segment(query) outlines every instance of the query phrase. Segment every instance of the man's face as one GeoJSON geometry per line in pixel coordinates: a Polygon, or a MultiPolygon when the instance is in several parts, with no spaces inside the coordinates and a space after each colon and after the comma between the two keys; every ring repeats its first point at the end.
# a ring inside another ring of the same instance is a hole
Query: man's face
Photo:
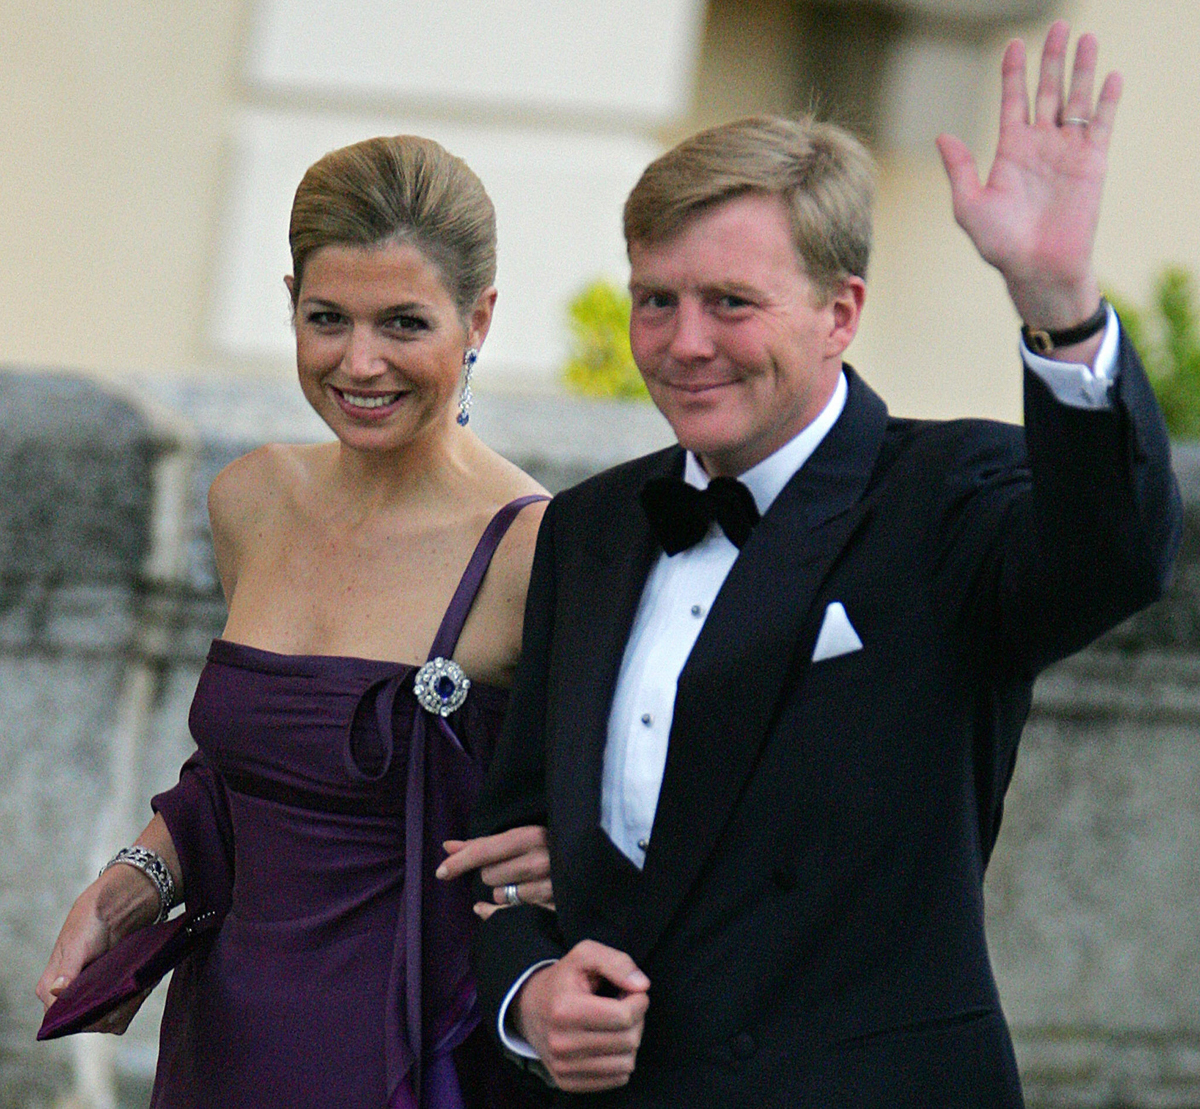
{"type": "Polygon", "coordinates": [[[823,299],[797,262],[785,203],[778,197],[748,193],[703,212],[663,243],[631,243],[631,349],[652,397],[684,447],[696,453],[710,475],[743,473],[790,440],[821,412],[836,384],[841,355],[855,332],[865,292],[862,280],[849,277],[832,297],[823,299]]]}

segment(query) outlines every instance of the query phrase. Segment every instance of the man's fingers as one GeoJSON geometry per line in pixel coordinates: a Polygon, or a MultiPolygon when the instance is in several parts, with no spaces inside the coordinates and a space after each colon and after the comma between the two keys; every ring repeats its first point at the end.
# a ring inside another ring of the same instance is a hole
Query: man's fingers
{"type": "Polygon", "coordinates": [[[578,1092],[611,1088],[626,1083],[633,1071],[643,1032],[648,1000],[646,993],[634,993],[618,998],[570,993],[554,998],[549,1008],[542,1050],[543,1060],[560,1088],[578,1092]]]}
{"type": "Polygon", "coordinates": [[[598,1092],[628,1084],[636,1063],[636,1053],[627,1053],[574,1058],[570,1057],[560,1059],[552,1056],[547,1065],[558,1088],[571,1093],[598,1092]]]}
{"type": "Polygon", "coordinates": [[[605,1044],[605,1053],[634,1048],[639,1044],[645,1014],[648,1008],[648,996],[644,993],[634,993],[615,998],[573,992],[554,995],[549,1004],[547,1027],[576,1038],[567,1041],[570,1050],[582,1050],[585,1043],[605,1044]]]}
{"type": "Polygon", "coordinates": [[[1080,35],[1077,43],[1068,96],[1062,110],[1062,117],[1090,119],[1092,114],[1092,99],[1098,50],[1097,38],[1091,34],[1080,35]]]}
{"type": "Polygon", "coordinates": [[[612,1088],[627,1083],[635,1064],[649,1001],[649,981],[627,954],[594,941],[582,941],[556,963],[534,972],[525,982],[516,998],[519,1030],[536,1050],[558,1086],[570,1092],[586,1092],[612,1088]],[[610,996],[610,988],[615,986],[620,996],[610,996]]]}
{"type": "Polygon", "coordinates": [[[1115,120],[1117,109],[1123,86],[1123,79],[1118,72],[1111,72],[1105,77],[1088,132],[1090,140],[1102,149],[1106,149],[1115,120]]]}
{"type": "Polygon", "coordinates": [[[1010,126],[1027,125],[1031,119],[1026,74],[1024,43],[1017,38],[1009,42],[1003,58],[1001,72],[1001,99],[1000,122],[1001,131],[1010,126]]]}
{"type": "Polygon", "coordinates": [[[955,136],[947,134],[938,135],[936,143],[953,192],[976,193],[981,187],[973,155],[962,141],[955,136]]]}
{"type": "Polygon", "coordinates": [[[615,1028],[605,1030],[573,1027],[552,1028],[547,1035],[547,1045],[553,1055],[560,1060],[583,1060],[635,1053],[640,1045],[644,1023],[639,1016],[635,1019],[626,1013],[615,1028]]]}
{"type": "Polygon", "coordinates": [[[632,1055],[614,1056],[596,1058],[583,1062],[568,1060],[559,1061],[553,1057],[543,1061],[556,1087],[570,1093],[588,1093],[614,1089],[627,1084],[632,1076],[636,1063],[636,1057],[632,1055]]]}
{"type": "Polygon", "coordinates": [[[1057,20],[1052,25],[1046,37],[1042,55],[1038,86],[1035,101],[1034,122],[1041,125],[1052,126],[1058,123],[1063,102],[1063,81],[1069,26],[1064,20],[1057,20]]]}
{"type": "Polygon", "coordinates": [[[959,225],[966,228],[968,220],[968,214],[977,201],[983,187],[980,181],[974,157],[964,143],[955,136],[944,134],[938,137],[936,142],[950,186],[954,214],[959,225]]]}
{"type": "Polygon", "coordinates": [[[621,990],[629,992],[646,992],[650,987],[649,980],[628,954],[595,941],[585,940],[576,945],[563,960],[575,970],[586,975],[591,982],[594,993],[601,980],[607,981],[621,990]]]}

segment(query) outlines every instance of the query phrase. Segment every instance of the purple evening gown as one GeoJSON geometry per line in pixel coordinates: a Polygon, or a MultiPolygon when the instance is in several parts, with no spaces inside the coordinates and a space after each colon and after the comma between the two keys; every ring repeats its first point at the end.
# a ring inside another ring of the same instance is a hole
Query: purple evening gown
{"type": "MultiPolygon", "coordinates": [[[[193,701],[189,722],[199,751],[184,767],[178,786],[154,799],[180,853],[189,905],[228,910],[212,946],[177,967],[167,998],[152,1106],[156,1109],[246,1109],[256,1105],[290,1109],[405,1109],[420,1104],[426,1109],[479,1109],[543,1104],[542,1094],[516,1080],[500,1062],[478,1019],[467,955],[475,922],[469,879],[446,885],[433,878],[444,839],[462,834],[502,721],[507,691],[473,682],[463,706],[446,718],[420,708],[413,693],[415,666],[349,657],[282,655],[218,639],[213,643],[193,701]]],[[[440,627],[429,658],[449,658],[493,552],[518,511],[535,498],[524,497],[501,509],[481,539],[440,627]]]]}

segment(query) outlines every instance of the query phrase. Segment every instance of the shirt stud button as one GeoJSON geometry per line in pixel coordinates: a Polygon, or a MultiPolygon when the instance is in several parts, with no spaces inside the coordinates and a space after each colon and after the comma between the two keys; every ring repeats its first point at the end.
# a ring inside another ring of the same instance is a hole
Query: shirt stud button
{"type": "Polygon", "coordinates": [[[702,606],[698,604],[694,604],[691,608],[691,614],[695,617],[699,617],[703,611],[702,606]]]}
{"type": "Polygon", "coordinates": [[[648,851],[649,841],[647,838],[642,838],[637,841],[637,847],[643,852],[648,851]]]}
{"type": "Polygon", "coordinates": [[[643,713],[640,719],[643,725],[649,726],[653,723],[653,719],[652,715],[648,713],[643,713]]]}

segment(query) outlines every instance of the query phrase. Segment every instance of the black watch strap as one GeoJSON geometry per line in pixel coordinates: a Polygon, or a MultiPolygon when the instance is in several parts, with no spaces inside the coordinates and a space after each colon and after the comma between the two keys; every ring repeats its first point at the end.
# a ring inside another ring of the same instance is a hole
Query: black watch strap
{"type": "Polygon", "coordinates": [[[1041,355],[1049,354],[1057,348],[1073,345],[1090,338],[1102,330],[1107,323],[1108,303],[1107,298],[1101,297],[1099,305],[1095,313],[1079,324],[1062,330],[1032,329],[1027,325],[1022,326],[1022,335],[1026,345],[1032,352],[1041,355]]]}

